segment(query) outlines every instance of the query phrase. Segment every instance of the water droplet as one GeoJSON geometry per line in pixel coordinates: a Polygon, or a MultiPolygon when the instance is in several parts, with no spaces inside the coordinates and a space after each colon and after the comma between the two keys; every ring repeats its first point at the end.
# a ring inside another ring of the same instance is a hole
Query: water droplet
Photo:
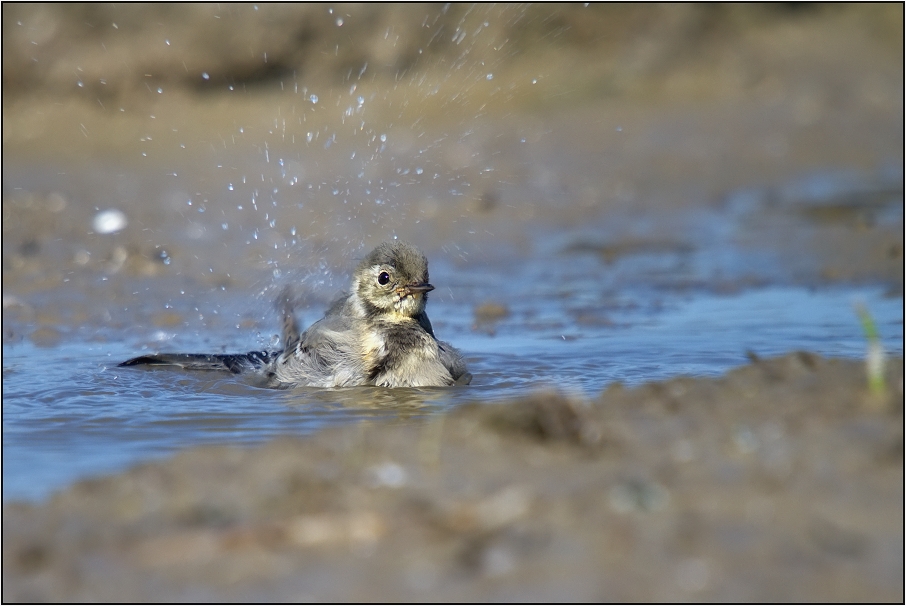
{"type": "Polygon", "coordinates": [[[201,75],[204,80],[209,80],[210,78],[209,74],[206,72],[202,72],[202,74],[201,75]]]}
{"type": "Polygon", "coordinates": [[[222,229],[224,230],[228,230],[228,223],[224,222],[223,224],[222,222],[222,229]]]}
{"type": "Polygon", "coordinates": [[[619,126],[615,128],[617,132],[622,132],[622,128],[623,127],[619,126]]]}
{"type": "Polygon", "coordinates": [[[380,137],[380,141],[382,142],[386,142],[387,138],[386,134],[381,134],[380,137]]]}
{"type": "Polygon", "coordinates": [[[488,73],[486,76],[487,81],[488,80],[492,80],[494,76],[493,75],[492,73],[488,73]]]}
{"type": "Polygon", "coordinates": [[[343,18],[337,18],[336,20],[336,24],[338,27],[343,25],[344,23],[344,22],[343,18]]]}
{"type": "Polygon", "coordinates": [[[229,192],[230,191],[234,191],[234,187],[232,183],[229,183],[227,188],[229,192]]]}
{"type": "Polygon", "coordinates": [[[417,167],[415,171],[417,175],[419,175],[423,174],[424,171],[423,170],[421,167],[417,167]]]}
{"type": "Polygon", "coordinates": [[[314,104],[318,103],[318,99],[319,100],[317,95],[312,94],[309,98],[312,104],[314,104]]]}
{"type": "Polygon", "coordinates": [[[165,39],[165,43],[168,47],[171,44],[169,40],[167,39],[165,39]]]}

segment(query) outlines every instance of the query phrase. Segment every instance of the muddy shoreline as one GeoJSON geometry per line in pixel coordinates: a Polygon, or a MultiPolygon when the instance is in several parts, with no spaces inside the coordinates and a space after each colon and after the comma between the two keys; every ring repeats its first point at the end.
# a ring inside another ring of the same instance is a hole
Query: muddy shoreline
{"type": "Polygon", "coordinates": [[[367,423],[324,431],[307,439],[280,439],[259,448],[211,447],[190,449],[166,461],[142,465],[121,474],[79,482],[42,505],[4,506],[4,601],[469,601],[898,601],[902,599],[903,389],[902,359],[890,360],[884,395],[868,392],[861,362],[825,359],[805,352],[748,364],[718,379],[681,378],[628,390],[614,384],[592,402],[549,393],[506,404],[465,406],[428,422],[367,423]]]}

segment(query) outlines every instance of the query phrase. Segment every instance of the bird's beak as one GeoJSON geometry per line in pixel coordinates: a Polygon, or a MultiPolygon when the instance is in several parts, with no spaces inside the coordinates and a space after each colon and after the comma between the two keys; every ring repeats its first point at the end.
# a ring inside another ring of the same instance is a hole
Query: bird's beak
{"type": "Polygon", "coordinates": [[[435,287],[428,283],[416,283],[412,284],[406,285],[400,289],[403,295],[410,295],[420,293],[426,293],[435,289],[435,287]]]}

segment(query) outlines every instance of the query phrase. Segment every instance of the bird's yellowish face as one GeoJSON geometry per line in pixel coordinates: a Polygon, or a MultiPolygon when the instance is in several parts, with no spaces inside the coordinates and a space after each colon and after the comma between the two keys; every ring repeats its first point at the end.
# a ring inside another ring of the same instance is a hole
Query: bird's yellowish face
{"type": "Polygon", "coordinates": [[[427,258],[416,247],[401,241],[392,241],[381,244],[365,257],[355,272],[353,290],[357,295],[367,314],[389,321],[411,319],[424,311],[428,292],[435,288],[429,283],[427,258]]]}
{"type": "Polygon", "coordinates": [[[421,275],[415,276],[406,271],[406,267],[400,268],[390,264],[380,264],[361,269],[361,275],[357,276],[357,291],[362,300],[387,315],[387,320],[397,316],[411,318],[424,311],[427,299],[427,293],[435,288],[428,281],[427,270],[421,275]]]}

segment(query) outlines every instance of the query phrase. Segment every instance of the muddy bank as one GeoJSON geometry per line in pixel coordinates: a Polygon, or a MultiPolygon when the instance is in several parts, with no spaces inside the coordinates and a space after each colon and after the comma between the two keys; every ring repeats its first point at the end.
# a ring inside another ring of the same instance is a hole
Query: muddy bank
{"type": "MultiPolygon", "coordinates": [[[[214,95],[237,89],[270,92],[283,81],[303,78],[343,87],[367,72],[370,80],[392,85],[429,72],[464,72],[451,75],[458,83],[470,80],[470,71],[484,67],[505,78],[532,71],[548,60],[570,69],[552,75],[559,85],[585,83],[569,95],[698,95],[743,90],[762,83],[767,66],[789,58],[790,51],[821,44],[832,50],[860,40],[860,48],[896,52],[902,43],[902,8],[895,5],[669,5],[634,6],[563,4],[505,4],[489,5],[412,3],[407,5],[305,4],[192,5],[133,4],[11,5],[3,8],[3,69],[4,101],[36,94],[83,99],[96,106],[144,104],[157,98],[157,87],[183,89],[193,94],[214,95]],[[761,46],[774,37],[771,52],[761,46]],[[830,41],[820,29],[838,34],[830,41]],[[735,47],[721,56],[714,51],[735,47]]],[[[822,58],[803,52],[789,67],[797,70],[822,58]]],[[[860,53],[842,64],[863,60],[860,53]]]]}
{"type": "Polygon", "coordinates": [[[549,394],[507,404],[466,406],[428,422],[367,423],[325,431],[307,440],[279,439],[260,448],[207,447],[188,450],[164,462],[142,465],[119,475],[80,482],[39,506],[4,506],[3,597],[5,601],[433,600],[576,601],[842,601],[897,602],[903,600],[903,360],[890,361],[886,395],[868,394],[863,364],[798,353],[749,364],[714,380],[683,377],[630,390],[614,385],[590,403],[549,394]]]}

